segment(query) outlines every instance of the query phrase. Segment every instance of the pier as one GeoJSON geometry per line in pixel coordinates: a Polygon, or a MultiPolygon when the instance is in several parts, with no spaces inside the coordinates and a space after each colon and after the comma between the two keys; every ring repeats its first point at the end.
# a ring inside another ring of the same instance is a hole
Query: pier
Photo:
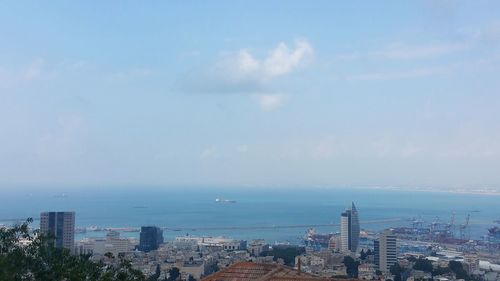
{"type": "MultiPolygon", "coordinates": [[[[159,227],[166,231],[203,231],[226,230],[262,230],[285,229],[304,228],[327,227],[333,227],[340,226],[340,223],[332,223],[328,224],[308,224],[286,225],[276,225],[254,226],[219,226],[197,227],[159,227]]],[[[131,232],[139,232],[141,227],[121,227],[111,228],[103,227],[96,231],[108,231],[131,232]]],[[[372,224],[378,224],[396,222],[405,220],[402,218],[387,218],[389,219],[368,220],[359,222],[363,225],[372,224]]]]}

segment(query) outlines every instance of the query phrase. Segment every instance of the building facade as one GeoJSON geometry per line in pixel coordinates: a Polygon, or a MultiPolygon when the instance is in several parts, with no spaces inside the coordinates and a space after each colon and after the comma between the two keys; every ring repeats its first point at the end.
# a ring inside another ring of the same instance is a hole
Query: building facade
{"type": "Polygon", "coordinates": [[[346,253],[350,252],[354,253],[358,250],[360,231],[359,217],[358,212],[353,202],[351,207],[343,212],[341,215],[341,235],[340,240],[341,243],[340,248],[342,252],[346,253]]]}
{"type": "Polygon", "coordinates": [[[158,249],[160,244],[164,243],[163,236],[163,232],[159,227],[153,226],[143,226],[142,228],[141,226],[140,238],[140,242],[138,248],[140,251],[147,252],[158,249]]]}
{"type": "Polygon", "coordinates": [[[397,247],[396,236],[389,230],[385,230],[379,237],[378,239],[374,241],[374,261],[377,269],[383,272],[390,272],[390,267],[397,262],[397,247]]]}
{"type": "Polygon", "coordinates": [[[84,254],[103,255],[107,253],[112,253],[115,257],[122,253],[130,252],[134,250],[137,244],[137,240],[132,238],[121,238],[119,232],[111,231],[107,233],[106,237],[86,238],[76,243],[77,254],[84,254]]]}
{"type": "Polygon", "coordinates": [[[75,212],[42,212],[40,216],[40,230],[42,234],[54,236],[52,242],[55,247],[61,248],[65,248],[69,250],[73,253],[74,251],[75,223],[75,212]]]}

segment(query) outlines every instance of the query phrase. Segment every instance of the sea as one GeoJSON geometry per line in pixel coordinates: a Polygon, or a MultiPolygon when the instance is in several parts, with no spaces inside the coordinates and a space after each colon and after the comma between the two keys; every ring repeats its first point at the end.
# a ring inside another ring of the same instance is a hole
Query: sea
{"type": "MultiPolygon", "coordinates": [[[[38,228],[40,211],[76,211],[76,227],[135,228],[148,225],[165,227],[164,236],[167,241],[183,235],[204,236],[221,236],[244,240],[264,239],[271,243],[283,243],[300,244],[305,233],[312,224],[318,233],[334,233],[339,231],[340,213],[354,202],[358,210],[362,229],[369,231],[378,231],[386,228],[410,226],[414,220],[422,220],[424,225],[428,225],[435,221],[448,224],[455,215],[455,225],[464,224],[469,214],[470,218],[467,233],[471,238],[482,239],[486,236],[488,228],[498,225],[495,221],[500,219],[500,195],[467,194],[447,192],[413,191],[364,188],[270,188],[188,187],[184,188],[168,187],[129,187],[125,188],[115,187],[87,188],[59,189],[34,188],[28,189],[10,189],[3,191],[0,200],[0,225],[10,225],[30,217],[35,219],[32,226],[38,228]],[[216,202],[217,198],[236,202],[216,202]]],[[[77,240],[87,237],[98,237],[106,235],[104,231],[77,233],[77,240]]],[[[139,237],[139,232],[122,232],[121,237],[139,237]]]]}

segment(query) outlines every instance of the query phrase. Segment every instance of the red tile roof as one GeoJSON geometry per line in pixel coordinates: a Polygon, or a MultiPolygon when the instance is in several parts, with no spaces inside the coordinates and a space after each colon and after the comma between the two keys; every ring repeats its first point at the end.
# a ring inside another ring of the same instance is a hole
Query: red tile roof
{"type": "MultiPolygon", "coordinates": [[[[301,272],[290,267],[284,266],[277,264],[267,264],[248,262],[238,262],[202,279],[202,281],[281,281],[336,281],[340,279],[318,277],[307,273],[301,272]]],[[[341,279],[344,281],[351,281],[347,279],[341,279]]]]}

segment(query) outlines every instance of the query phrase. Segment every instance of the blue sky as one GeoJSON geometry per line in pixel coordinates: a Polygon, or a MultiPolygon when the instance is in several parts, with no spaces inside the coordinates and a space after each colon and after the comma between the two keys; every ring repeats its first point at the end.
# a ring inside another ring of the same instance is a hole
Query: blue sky
{"type": "Polygon", "coordinates": [[[0,5],[0,186],[7,188],[23,185],[91,186],[114,185],[140,185],[175,186],[181,185],[272,186],[374,186],[497,187],[500,183],[500,1],[444,1],[150,1],[3,1],[0,5]]]}

